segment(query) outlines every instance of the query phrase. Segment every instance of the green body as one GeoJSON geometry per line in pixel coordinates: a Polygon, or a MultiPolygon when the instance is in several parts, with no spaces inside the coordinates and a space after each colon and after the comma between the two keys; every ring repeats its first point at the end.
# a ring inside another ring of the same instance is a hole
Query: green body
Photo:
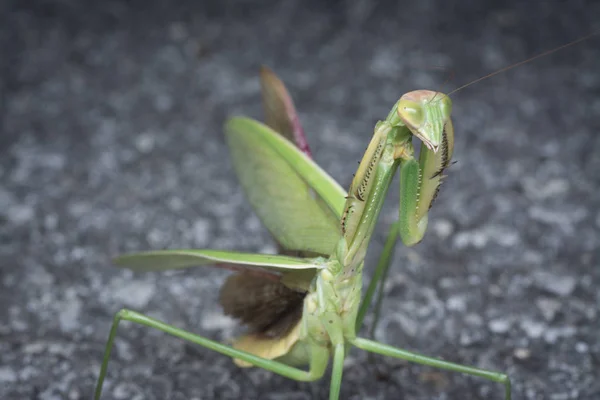
{"type": "MultiPolygon", "coordinates": [[[[404,207],[400,212],[408,215],[401,219],[410,221],[403,231],[403,238],[411,244],[420,241],[426,228],[426,219],[418,217],[419,204],[424,204],[423,208],[428,209],[435,196],[435,190],[422,193],[431,186],[417,183],[430,181],[422,177],[423,171],[436,164],[433,160],[437,157],[433,151],[426,148],[422,149],[422,154],[429,154],[422,158],[421,167],[414,158],[414,152],[411,140],[413,136],[406,123],[397,117],[398,105],[403,104],[402,99],[394,108],[388,119],[377,124],[372,138],[348,192],[340,225],[342,235],[329,259],[312,281],[309,292],[305,300],[302,329],[300,339],[310,346],[320,347],[324,350],[330,350],[337,344],[351,343],[356,337],[356,322],[360,304],[362,287],[362,272],[365,255],[388,189],[397,168],[402,163],[403,170],[409,171],[403,182],[408,182],[417,193],[413,195],[409,189],[404,189],[404,207]]],[[[431,125],[441,130],[435,134],[439,139],[436,143],[436,148],[442,144],[444,135],[443,128],[446,123],[450,124],[449,115],[438,115],[447,122],[431,125]]],[[[421,97],[434,96],[434,92],[426,92],[421,97]]],[[[432,177],[438,171],[429,171],[432,177]]],[[[450,102],[445,96],[439,99],[450,102]]]]}
{"type": "Polygon", "coordinates": [[[393,107],[386,119],[377,123],[371,140],[347,193],[312,160],[291,101],[283,86],[269,70],[263,70],[263,90],[269,125],[283,130],[279,133],[259,122],[239,117],[228,120],[225,130],[232,157],[240,182],[257,214],[280,246],[282,255],[263,255],[211,250],[164,250],[121,256],[116,263],[135,271],[156,271],[204,265],[226,265],[247,268],[260,267],[267,277],[276,279],[289,290],[305,292],[299,332],[291,347],[279,356],[267,358],[218,343],[129,310],[122,310],[115,317],[96,390],[96,399],[100,398],[102,385],[118,323],[123,319],[156,328],[255,366],[261,367],[296,380],[309,381],[319,379],[325,372],[329,358],[334,357],[329,399],[336,400],[340,391],[343,361],[347,350],[352,346],[373,352],[489,379],[506,385],[505,398],[510,399],[510,382],[506,375],[451,363],[398,349],[356,336],[376,288],[383,280],[398,235],[407,247],[418,243],[425,233],[429,212],[453,153],[454,133],[450,118],[451,102],[445,94],[422,90],[405,94],[393,107]],[[398,168],[400,171],[400,201],[398,221],[393,225],[382,256],[363,300],[361,295],[363,266],[366,252],[388,189],[398,168]],[[414,136],[423,142],[417,159],[412,142],[414,136]],[[308,372],[296,367],[308,364],[308,372]],[[300,254],[295,258],[284,254],[300,254]]]}

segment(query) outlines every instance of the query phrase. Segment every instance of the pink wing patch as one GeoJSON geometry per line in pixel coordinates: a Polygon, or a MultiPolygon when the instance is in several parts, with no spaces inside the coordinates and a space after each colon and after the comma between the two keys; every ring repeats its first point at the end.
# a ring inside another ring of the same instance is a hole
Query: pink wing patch
{"type": "Polygon", "coordinates": [[[303,129],[301,125],[292,99],[283,83],[272,70],[265,66],[262,66],[260,72],[263,103],[265,118],[265,123],[271,128],[285,137],[293,143],[303,152],[308,156],[312,158],[311,152],[303,129]]]}

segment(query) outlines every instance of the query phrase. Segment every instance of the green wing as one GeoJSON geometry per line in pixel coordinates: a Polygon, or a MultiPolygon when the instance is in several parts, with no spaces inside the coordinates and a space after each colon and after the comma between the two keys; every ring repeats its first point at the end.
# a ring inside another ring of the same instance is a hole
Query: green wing
{"type": "MultiPolygon", "coordinates": [[[[234,118],[227,123],[226,132],[238,176],[255,210],[278,242],[284,253],[301,255],[314,254],[330,255],[340,237],[339,224],[344,205],[346,193],[339,185],[311,160],[309,148],[292,101],[284,85],[274,73],[264,66],[261,70],[261,83],[267,124],[281,133],[275,131],[255,121],[243,118],[234,118]]],[[[323,258],[302,258],[285,255],[267,255],[214,250],[177,250],[151,251],[120,256],[114,260],[116,265],[136,271],[160,271],[206,265],[213,265],[221,268],[242,271],[261,269],[266,279],[275,278],[285,285],[296,290],[306,291],[317,270],[323,268],[323,258]]]]}
{"type": "Polygon", "coordinates": [[[302,258],[277,255],[271,255],[215,250],[175,249],[169,250],[151,251],[124,255],[117,257],[114,261],[116,265],[138,272],[159,271],[192,267],[204,265],[215,265],[226,266],[257,267],[274,272],[284,273],[296,271],[323,269],[323,264],[317,259],[302,258]]]}
{"type": "Polygon", "coordinates": [[[344,205],[346,193],[336,182],[313,161],[291,142],[262,123],[243,117],[231,118],[226,124],[225,130],[235,170],[250,202],[258,216],[277,241],[287,250],[309,251],[325,255],[331,254],[341,236],[339,224],[344,205]]]}
{"type": "MultiPolygon", "coordinates": [[[[291,142],[312,160],[312,155],[302,127],[293,101],[285,85],[277,75],[270,69],[263,65],[260,70],[260,79],[262,98],[265,120],[265,124],[273,130],[291,142]]],[[[276,240],[279,254],[302,257],[309,257],[319,255],[315,253],[301,250],[291,250],[286,248],[276,240]]]]}

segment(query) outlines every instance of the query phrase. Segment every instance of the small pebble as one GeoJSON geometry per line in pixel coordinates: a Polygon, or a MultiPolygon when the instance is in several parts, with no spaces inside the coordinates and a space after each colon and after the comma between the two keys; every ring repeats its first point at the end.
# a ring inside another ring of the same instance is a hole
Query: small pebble
{"type": "Polygon", "coordinates": [[[583,354],[588,352],[589,351],[589,347],[587,343],[583,342],[579,342],[575,345],[575,349],[578,353],[582,353],[583,354]]]}
{"type": "Polygon", "coordinates": [[[551,344],[555,344],[560,338],[568,338],[574,336],[576,332],[576,328],[572,326],[565,326],[558,328],[548,328],[544,333],[544,339],[547,343],[551,344]]]}
{"type": "Polygon", "coordinates": [[[531,320],[527,319],[520,322],[520,326],[525,332],[527,336],[533,339],[537,339],[541,337],[544,332],[547,328],[546,324],[531,320]]]}
{"type": "Polygon", "coordinates": [[[516,348],[513,353],[515,358],[519,359],[520,360],[525,360],[531,357],[531,350],[527,348],[516,348]]]}
{"type": "Polygon", "coordinates": [[[446,306],[448,310],[457,311],[462,311],[466,310],[466,301],[464,297],[459,295],[455,296],[449,297],[446,303],[446,306]]]}
{"type": "Polygon", "coordinates": [[[17,376],[16,372],[12,369],[8,367],[0,367],[0,383],[9,383],[16,382],[17,380],[17,376]]]}
{"type": "Polygon", "coordinates": [[[536,286],[553,294],[563,297],[568,296],[573,293],[577,283],[574,277],[570,276],[561,276],[550,272],[540,271],[534,274],[534,281],[536,286]]]}
{"type": "Polygon", "coordinates": [[[511,327],[511,321],[510,321],[506,319],[496,319],[489,321],[488,326],[488,327],[492,333],[500,334],[505,333],[509,331],[511,327]]]}
{"type": "Polygon", "coordinates": [[[536,299],[536,304],[538,308],[542,314],[545,320],[549,322],[553,320],[560,309],[561,303],[555,299],[545,298],[536,299]]]}
{"type": "Polygon", "coordinates": [[[16,225],[23,225],[30,222],[34,216],[34,211],[33,207],[23,204],[16,204],[11,206],[8,210],[7,215],[9,221],[16,225]]]}
{"type": "Polygon", "coordinates": [[[143,154],[149,153],[154,149],[155,143],[155,139],[152,135],[147,133],[144,133],[137,136],[135,140],[135,146],[138,151],[143,154]]]}
{"type": "Polygon", "coordinates": [[[210,224],[208,220],[204,219],[199,219],[194,222],[192,229],[194,240],[194,242],[197,247],[201,247],[206,246],[209,240],[210,228],[210,224]]]}

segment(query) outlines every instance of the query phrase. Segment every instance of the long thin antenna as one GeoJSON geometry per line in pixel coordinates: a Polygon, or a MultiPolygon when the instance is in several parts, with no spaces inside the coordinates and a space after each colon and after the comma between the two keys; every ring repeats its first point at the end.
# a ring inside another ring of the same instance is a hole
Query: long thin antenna
{"type": "MultiPolygon", "coordinates": [[[[450,70],[449,72],[450,72],[448,76],[444,82],[440,87],[440,88],[442,87],[454,78],[454,70],[450,70]]],[[[433,102],[437,96],[438,93],[441,94],[441,91],[436,91],[435,95],[434,96],[429,102],[429,103],[433,103],[433,102]]]]}
{"type": "Polygon", "coordinates": [[[588,39],[599,34],[600,34],[600,30],[583,37],[542,53],[512,65],[508,66],[489,74],[468,83],[454,90],[447,94],[448,96],[471,85],[496,75],[502,73],[519,66],[537,59],[548,55],[570,46],[571,46],[588,39]]]}

